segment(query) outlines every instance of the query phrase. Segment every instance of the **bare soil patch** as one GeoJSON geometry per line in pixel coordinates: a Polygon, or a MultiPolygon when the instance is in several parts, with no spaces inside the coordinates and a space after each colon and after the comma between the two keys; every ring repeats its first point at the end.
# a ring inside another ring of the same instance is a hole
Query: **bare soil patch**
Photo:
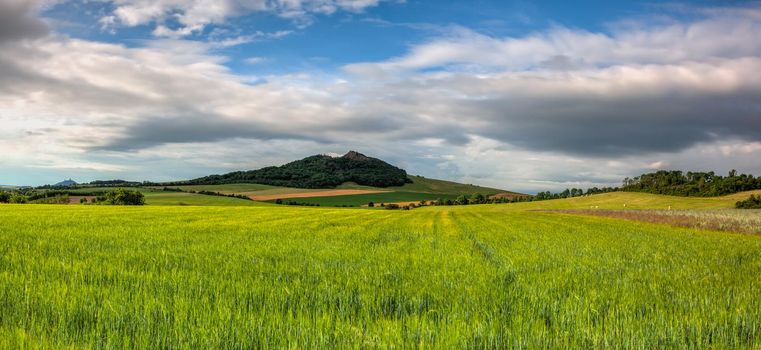
{"type": "Polygon", "coordinates": [[[309,191],[292,193],[257,195],[250,195],[249,197],[254,200],[260,201],[264,201],[280,199],[303,198],[324,197],[367,194],[382,193],[389,191],[369,190],[347,189],[339,189],[337,190],[333,190],[309,191]]]}
{"type": "Polygon", "coordinates": [[[93,201],[92,200],[96,197],[94,196],[69,196],[69,204],[80,204],[81,197],[82,198],[86,198],[88,202],[88,203],[93,201]]]}

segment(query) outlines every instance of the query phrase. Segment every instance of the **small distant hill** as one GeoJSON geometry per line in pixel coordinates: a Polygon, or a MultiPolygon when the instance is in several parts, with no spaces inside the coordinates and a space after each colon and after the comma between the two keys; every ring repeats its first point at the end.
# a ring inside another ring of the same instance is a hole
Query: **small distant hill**
{"type": "Polygon", "coordinates": [[[78,185],[77,182],[73,181],[72,179],[68,179],[57,183],[52,186],[55,187],[69,187],[78,185]]]}
{"type": "Polygon", "coordinates": [[[117,179],[113,180],[96,180],[89,183],[89,185],[96,186],[136,186],[142,184],[139,182],[122,180],[120,179],[117,179]]]}
{"type": "Polygon", "coordinates": [[[384,188],[394,186],[401,186],[411,182],[405,170],[396,167],[376,158],[369,157],[355,151],[351,151],[340,157],[334,157],[326,155],[315,155],[280,166],[273,166],[255,170],[233,172],[221,175],[212,175],[179,183],[172,183],[172,185],[212,185],[238,183],[253,183],[287,187],[304,188],[334,188],[344,183],[351,182],[360,185],[384,188]]]}

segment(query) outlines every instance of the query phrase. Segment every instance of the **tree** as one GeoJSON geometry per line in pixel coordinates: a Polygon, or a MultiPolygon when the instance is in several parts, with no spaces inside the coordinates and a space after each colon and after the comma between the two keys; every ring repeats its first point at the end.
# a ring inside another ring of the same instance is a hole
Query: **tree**
{"type": "Polygon", "coordinates": [[[103,203],[111,205],[145,205],[145,200],[144,196],[141,192],[134,190],[127,190],[123,188],[118,188],[110,191],[105,194],[103,203]]]}
{"type": "Polygon", "coordinates": [[[24,195],[19,193],[12,193],[9,198],[9,203],[22,204],[26,203],[28,202],[28,198],[24,195]]]}
{"type": "Polygon", "coordinates": [[[10,200],[11,195],[8,192],[0,191],[0,203],[8,203],[10,200]]]}
{"type": "Polygon", "coordinates": [[[474,203],[484,203],[486,199],[485,196],[479,193],[475,193],[470,197],[470,201],[474,203]]]}
{"type": "Polygon", "coordinates": [[[456,203],[460,205],[467,205],[469,201],[467,195],[461,195],[456,199],[456,203]]]}
{"type": "Polygon", "coordinates": [[[368,207],[372,207],[371,208],[375,206],[374,202],[369,202],[368,205],[368,207]]]}

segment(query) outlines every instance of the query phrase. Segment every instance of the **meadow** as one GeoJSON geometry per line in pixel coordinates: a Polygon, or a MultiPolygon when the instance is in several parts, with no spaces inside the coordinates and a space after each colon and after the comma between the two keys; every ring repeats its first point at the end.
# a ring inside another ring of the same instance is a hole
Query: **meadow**
{"type": "MultiPolygon", "coordinates": [[[[408,211],[257,206],[156,206],[134,207],[34,205],[0,205],[0,348],[47,347],[100,348],[674,348],[758,348],[761,344],[761,283],[761,237],[674,227],[608,218],[528,211],[528,205],[538,203],[424,208],[408,211]]],[[[586,206],[590,199],[578,197],[576,207],[586,206]]],[[[598,197],[600,203],[616,204],[614,198],[598,197]]]]}
{"type": "MultiPolygon", "coordinates": [[[[293,201],[304,204],[318,204],[322,206],[361,206],[366,205],[370,202],[378,203],[392,203],[430,201],[438,199],[455,199],[460,195],[471,195],[475,193],[480,193],[484,195],[492,195],[500,193],[512,194],[512,192],[469,184],[465,184],[416,176],[409,176],[413,182],[401,186],[387,187],[383,188],[359,185],[355,183],[345,183],[333,189],[311,189],[284,187],[257,184],[241,183],[210,185],[186,185],[168,186],[186,191],[207,191],[243,195],[258,200],[274,203],[277,198],[286,201],[293,201]],[[377,193],[360,193],[348,195],[343,195],[334,190],[351,190],[374,191],[377,193]],[[294,194],[307,194],[300,198],[289,198],[294,194]]],[[[145,192],[160,191],[163,187],[142,188],[145,192]]],[[[147,199],[148,204],[166,204],[168,201],[151,201],[151,197],[147,199]]],[[[198,203],[200,199],[194,198],[194,203],[198,203]]]]}

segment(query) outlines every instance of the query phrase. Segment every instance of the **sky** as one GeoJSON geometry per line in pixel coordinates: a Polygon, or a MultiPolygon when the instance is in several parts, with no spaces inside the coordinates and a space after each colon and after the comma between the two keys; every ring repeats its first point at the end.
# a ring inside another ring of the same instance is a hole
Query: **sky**
{"type": "Polygon", "coordinates": [[[71,178],[82,183],[100,179],[167,181],[277,165],[318,153],[337,155],[353,150],[388,161],[413,174],[524,192],[619,185],[623,178],[662,169],[730,171],[761,174],[761,1],[638,2],[634,1],[370,0],[0,0],[0,185],[39,185],[71,178]]]}

